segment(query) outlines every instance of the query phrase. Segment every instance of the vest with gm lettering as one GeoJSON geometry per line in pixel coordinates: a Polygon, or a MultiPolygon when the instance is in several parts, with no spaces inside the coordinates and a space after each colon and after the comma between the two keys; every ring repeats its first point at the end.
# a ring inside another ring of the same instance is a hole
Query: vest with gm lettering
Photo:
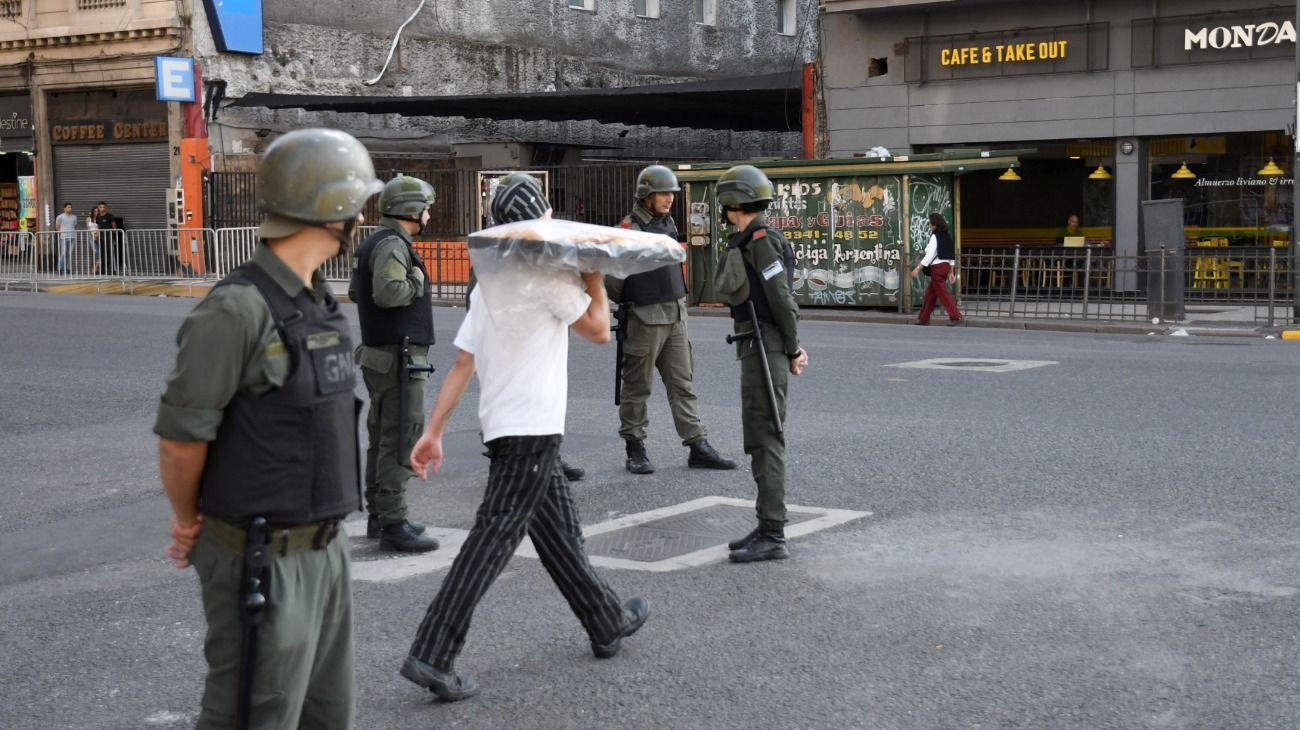
{"type": "Polygon", "coordinates": [[[357,425],[361,401],[354,395],[355,373],[347,320],[327,290],[321,303],[315,302],[305,289],[292,298],[261,269],[251,262],[241,265],[217,285],[254,285],[268,304],[291,361],[289,374],[281,386],[259,396],[240,390],[227,406],[215,440],[210,443],[200,487],[200,511],[242,527],[259,515],[272,524],[302,524],[341,517],[360,508],[360,468],[357,425]]]}

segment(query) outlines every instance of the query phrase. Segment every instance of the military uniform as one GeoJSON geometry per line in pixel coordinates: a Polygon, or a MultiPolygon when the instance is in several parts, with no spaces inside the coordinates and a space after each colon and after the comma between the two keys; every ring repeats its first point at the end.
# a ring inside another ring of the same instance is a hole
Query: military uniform
{"type": "Polygon", "coordinates": [[[348,542],[339,529],[343,517],[360,507],[359,413],[350,327],[317,267],[350,247],[358,216],[367,199],[381,189],[368,152],[354,137],[336,130],[308,129],[291,131],[270,144],[257,166],[258,206],[266,213],[257,233],[264,243],[195,307],[179,331],[177,360],[161,399],[154,430],[160,437],[160,475],[173,509],[171,556],[178,567],[195,566],[208,627],[204,647],[209,668],[197,727],[205,729],[240,727],[285,730],[301,727],[351,729],[355,710],[348,542]]]}
{"type": "Polygon", "coordinates": [[[406,482],[415,476],[409,465],[409,453],[399,453],[399,431],[405,433],[400,442],[409,450],[424,427],[424,385],[429,372],[417,370],[408,372],[405,384],[399,381],[402,337],[410,338],[410,365],[427,366],[429,347],[434,343],[431,285],[422,261],[412,247],[412,237],[398,221],[385,217],[379,221],[379,228],[357,249],[357,262],[349,292],[358,309],[363,341],[355,354],[371,401],[366,423],[369,437],[365,476],[366,507],[373,519],[370,528],[380,530],[391,525],[403,526],[407,521],[406,482]],[[399,388],[404,388],[403,412],[399,413],[399,388]]]}
{"type": "Polygon", "coordinates": [[[355,381],[348,324],[319,272],[309,287],[268,248],[259,245],[251,261],[222,282],[193,310],[179,331],[177,361],[160,404],[154,431],[166,440],[209,443],[199,495],[204,524],[189,557],[199,576],[207,627],[203,650],[209,665],[198,728],[234,727],[241,633],[239,602],[246,525],[255,516],[265,517],[274,527],[268,614],[260,627],[251,714],[258,728],[350,728],[354,711],[349,553],[347,539],[339,535],[339,520],[360,507],[357,420],[360,403],[353,393],[355,381]]]}
{"type": "MultiPolygon", "coordinates": [[[[687,307],[685,283],[680,266],[674,264],[623,279],[606,276],[605,283],[610,300],[628,309],[620,318],[623,333],[622,394],[619,411],[621,436],[627,443],[628,469],[636,473],[652,473],[653,469],[643,445],[649,420],[646,409],[656,368],[663,380],[676,430],[684,445],[690,448],[689,466],[698,468],[734,469],[737,463],[720,456],[707,442],[707,431],[700,419],[698,401],[693,389],[693,352],[687,329],[687,307]]],[[[676,240],[679,231],[671,215],[658,215],[643,204],[647,197],[657,192],[676,192],[680,190],[675,177],[667,168],[655,165],[647,168],[639,174],[636,195],[638,202],[619,225],[624,228],[666,235],[676,240]]]]}
{"type": "MultiPolygon", "coordinates": [[[[790,371],[790,361],[800,350],[798,336],[798,307],[791,292],[793,256],[788,243],[778,231],[768,229],[760,219],[733,235],[728,243],[728,248],[741,248],[749,277],[751,299],[762,325],[770,372],[782,422],[785,418],[786,394],[790,371]],[[764,278],[763,272],[774,272],[770,278],[764,278]]],[[[742,420],[745,452],[752,458],[752,472],[758,488],[756,508],[760,529],[782,530],[786,520],[785,497],[785,437],[773,429],[773,418],[755,342],[751,340],[736,345],[741,368],[742,420]]],[[[731,307],[736,333],[753,331],[747,307],[731,307]]]]}
{"type": "Polygon", "coordinates": [[[785,544],[785,436],[775,428],[776,418],[785,421],[787,388],[792,362],[803,356],[798,337],[799,310],[792,293],[795,253],[780,232],[767,227],[761,214],[774,195],[771,183],[762,172],[751,166],[738,166],[723,173],[717,187],[717,202],[726,209],[756,214],[746,227],[730,236],[727,251],[740,250],[747,293],[743,301],[732,300],[731,314],[736,335],[746,335],[760,328],[776,404],[767,391],[758,339],[751,336],[737,341],[737,356],[741,364],[742,422],[745,452],[751,457],[751,470],[757,486],[756,510],[757,528],[746,536],[729,543],[733,562],[786,558],[789,554],[785,544]]]}

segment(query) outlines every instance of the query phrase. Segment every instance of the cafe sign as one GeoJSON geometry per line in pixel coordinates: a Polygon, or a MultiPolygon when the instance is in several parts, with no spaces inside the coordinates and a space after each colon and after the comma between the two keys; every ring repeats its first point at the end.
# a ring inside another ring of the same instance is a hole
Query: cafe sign
{"type": "Polygon", "coordinates": [[[1279,14],[1277,7],[1261,9],[1137,19],[1132,21],[1131,36],[1131,60],[1134,68],[1150,68],[1164,66],[1205,63],[1217,63],[1290,57],[1294,55],[1297,41],[1297,29],[1293,20],[1279,14]]]}
{"type": "Polygon", "coordinates": [[[1189,51],[1198,48],[1203,51],[1209,48],[1220,49],[1265,46],[1286,43],[1296,44],[1296,28],[1290,20],[1279,23],[1272,21],[1256,24],[1209,27],[1202,27],[1197,30],[1186,28],[1184,34],[1184,49],[1189,51]]]}
{"type": "Polygon", "coordinates": [[[148,142],[167,141],[169,137],[167,121],[163,120],[81,120],[74,122],[56,124],[51,127],[51,141],[55,144],[91,144],[133,142],[148,142]]]}
{"type": "Polygon", "coordinates": [[[1108,69],[1109,49],[1109,25],[1100,22],[998,31],[911,37],[905,41],[904,78],[906,82],[921,82],[1028,75],[1035,74],[1098,71],[1108,69]]]}

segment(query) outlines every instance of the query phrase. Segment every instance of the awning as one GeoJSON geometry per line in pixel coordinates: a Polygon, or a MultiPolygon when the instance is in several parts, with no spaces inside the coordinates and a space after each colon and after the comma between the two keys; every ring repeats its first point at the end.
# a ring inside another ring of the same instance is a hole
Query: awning
{"type": "Polygon", "coordinates": [[[959,175],[980,170],[994,170],[1020,166],[1019,158],[1037,151],[1029,148],[1009,150],[952,149],[937,153],[929,153],[876,158],[837,158],[814,160],[787,160],[781,159],[741,161],[728,163],[682,164],[675,166],[676,177],[683,182],[716,180],[727,169],[735,164],[751,164],[759,168],[771,179],[821,176],[919,174],[949,173],[959,175]]]}
{"type": "Polygon", "coordinates": [[[635,87],[571,90],[558,92],[465,96],[334,96],[250,93],[235,101],[230,106],[350,113],[395,114],[411,117],[459,117],[504,120],[549,121],[594,120],[605,123],[703,129],[770,131],[801,131],[802,70],[755,76],[635,87]]]}

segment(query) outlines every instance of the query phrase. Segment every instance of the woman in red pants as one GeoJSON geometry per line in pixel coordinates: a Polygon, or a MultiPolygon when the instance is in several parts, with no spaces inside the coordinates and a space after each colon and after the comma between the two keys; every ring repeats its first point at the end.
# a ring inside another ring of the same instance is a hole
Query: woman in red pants
{"type": "Polygon", "coordinates": [[[948,326],[960,325],[963,320],[954,298],[947,288],[947,284],[955,281],[955,244],[948,230],[947,222],[940,213],[931,213],[929,217],[931,233],[923,258],[911,272],[912,277],[916,277],[928,266],[930,281],[925,293],[922,306],[916,324],[927,326],[937,300],[941,303],[949,318],[948,326]]]}

